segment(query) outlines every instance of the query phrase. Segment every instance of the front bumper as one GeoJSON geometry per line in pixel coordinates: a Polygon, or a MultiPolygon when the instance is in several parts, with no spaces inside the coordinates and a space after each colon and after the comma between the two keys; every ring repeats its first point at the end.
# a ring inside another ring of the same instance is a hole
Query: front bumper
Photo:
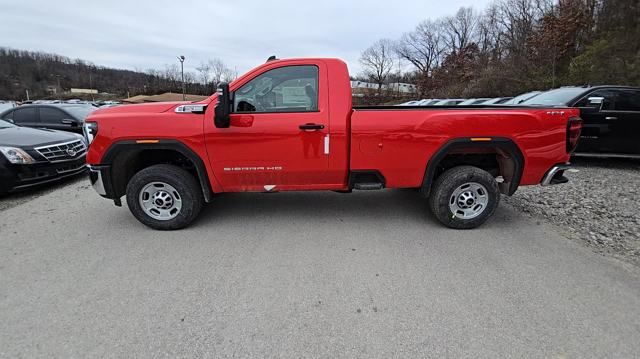
{"type": "Polygon", "coordinates": [[[554,166],[546,173],[541,182],[541,186],[546,186],[566,183],[570,180],[564,176],[564,172],[570,168],[570,163],[565,163],[563,164],[558,164],[554,166]]]}
{"type": "Polygon", "coordinates": [[[91,184],[94,189],[100,196],[111,199],[114,199],[115,197],[111,181],[110,170],[110,165],[87,165],[89,172],[89,176],[91,184]]]}
{"type": "Polygon", "coordinates": [[[92,186],[98,194],[102,196],[106,196],[106,193],[102,176],[102,172],[100,168],[89,165],[87,165],[89,172],[90,181],[92,186]]]}

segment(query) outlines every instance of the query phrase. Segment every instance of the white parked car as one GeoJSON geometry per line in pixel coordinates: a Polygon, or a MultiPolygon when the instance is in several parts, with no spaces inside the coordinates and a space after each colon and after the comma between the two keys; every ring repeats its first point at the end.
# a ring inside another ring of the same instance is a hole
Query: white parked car
{"type": "Polygon", "coordinates": [[[455,106],[464,101],[466,100],[464,99],[442,99],[444,100],[440,100],[432,104],[434,106],[455,106]]]}
{"type": "Polygon", "coordinates": [[[492,99],[490,98],[471,98],[473,99],[468,99],[458,104],[459,106],[463,106],[474,105],[480,104],[486,101],[492,99]]]}

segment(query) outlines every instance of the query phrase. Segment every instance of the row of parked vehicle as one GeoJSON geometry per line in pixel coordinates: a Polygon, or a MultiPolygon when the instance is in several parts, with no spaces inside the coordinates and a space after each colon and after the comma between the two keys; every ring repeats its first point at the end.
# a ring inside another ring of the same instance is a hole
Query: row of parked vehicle
{"type": "Polygon", "coordinates": [[[41,101],[18,106],[14,104],[0,114],[0,195],[76,175],[85,171],[85,159],[87,148],[87,142],[82,134],[82,130],[85,118],[92,112],[99,108],[90,103],[74,102],[70,103],[47,101],[41,101]]]}
{"type": "Polygon", "coordinates": [[[103,101],[104,100],[98,101],[89,101],[78,99],[70,99],[66,100],[30,100],[20,103],[20,105],[35,104],[40,104],[38,105],[47,104],[65,104],[86,105],[90,105],[97,108],[108,107],[116,106],[122,104],[118,101],[109,100],[103,101]]]}
{"type": "MultiPolygon", "coordinates": [[[[86,103],[79,100],[68,102],[42,101],[18,106],[14,103],[4,101],[4,111],[0,112],[0,194],[83,172],[87,143],[82,135],[85,118],[93,111],[99,108],[96,103],[86,103]]],[[[565,87],[542,92],[531,92],[513,97],[461,99],[427,99],[407,102],[402,106],[524,106],[569,107],[579,108],[584,124],[575,156],[635,157],[640,158],[640,88],[619,86],[596,86],[592,87],[565,87]]],[[[115,106],[116,102],[99,104],[103,106],[115,106]]]]}
{"type": "Polygon", "coordinates": [[[510,105],[514,105],[519,104],[541,93],[541,91],[532,91],[513,97],[480,98],[460,99],[426,99],[409,101],[401,104],[398,106],[462,106],[485,105],[495,105],[499,104],[510,105]]]}

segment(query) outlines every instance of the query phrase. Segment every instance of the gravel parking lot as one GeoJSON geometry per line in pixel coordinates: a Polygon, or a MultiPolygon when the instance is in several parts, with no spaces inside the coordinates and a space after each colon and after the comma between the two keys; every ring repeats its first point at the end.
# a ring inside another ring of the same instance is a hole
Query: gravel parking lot
{"type": "Polygon", "coordinates": [[[640,274],[633,268],[601,256],[557,233],[557,228],[503,204],[488,224],[474,231],[455,231],[444,228],[427,213],[426,203],[411,191],[378,191],[347,194],[325,193],[233,194],[218,196],[194,225],[182,231],[164,232],[149,230],[136,221],[125,208],[118,208],[96,195],[86,182],[74,181],[0,211],[0,357],[290,357],[294,358],[485,357],[634,357],[640,350],[640,274]]]}
{"type": "Polygon", "coordinates": [[[513,197],[504,200],[524,212],[555,224],[560,232],[566,236],[585,244],[600,253],[613,256],[636,266],[640,266],[640,212],[639,208],[640,192],[640,161],[628,159],[611,159],[574,158],[573,163],[579,173],[569,173],[570,182],[561,186],[543,187],[521,187],[513,197]]]}

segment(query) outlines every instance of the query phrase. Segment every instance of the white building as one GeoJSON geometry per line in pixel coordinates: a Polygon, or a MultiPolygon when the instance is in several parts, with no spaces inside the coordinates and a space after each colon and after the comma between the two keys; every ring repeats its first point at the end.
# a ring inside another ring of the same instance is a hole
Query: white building
{"type": "MultiPolygon", "coordinates": [[[[394,83],[385,84],[382,86],[382,90],[405,94],[417,93],[417,86],[413,84],[396,82],[394,83]]],[[[353,94],[354,93],[359,93],[375,91],[378,89],[378,84],[374,83],[367,82],[361,81],[350,81],[353,94]]]]}
{"type": "Polygon", "coordinates": [[[391,83],[387,85],[386,84],[386,89],[396,92],[401,93],[409,94],[410,93],[417,93],[417,87],[415,84],[405,83],[401,83],[397,82],[395,83],[391,83]]]}

